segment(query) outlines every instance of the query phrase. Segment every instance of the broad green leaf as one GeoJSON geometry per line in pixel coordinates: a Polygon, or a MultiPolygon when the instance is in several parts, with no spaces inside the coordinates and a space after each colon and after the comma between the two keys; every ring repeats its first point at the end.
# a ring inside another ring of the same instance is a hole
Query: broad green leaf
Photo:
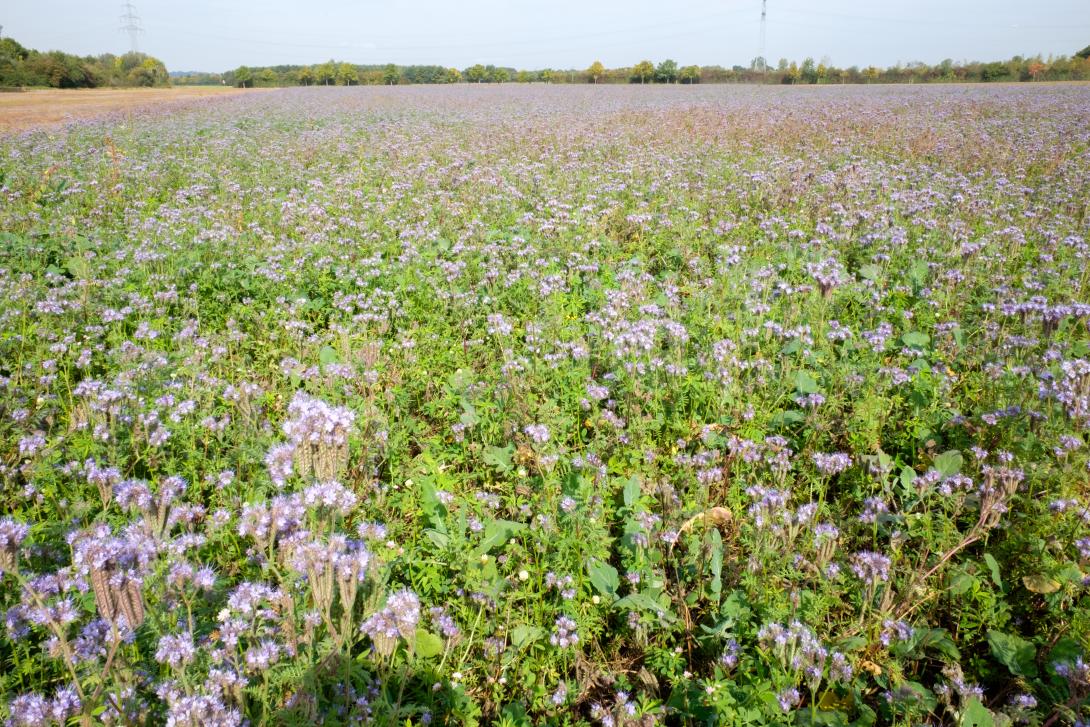
{"type": "Polygon", "coordinates": [[[949,477],[960,472],[963,462],[963,457],[959,450],[949,450],[935,457],[933,464],[935,468],[945,477],[949,477]]]}
{"type": "Polygon", "coordinates": [[[1036,650],[1032,643],[1016,635],[1012,635],[989,629],[988,636],[988,641],[993,655],[1013,673],[1017,676],[1034,677],[1038,673],[1035,661],[1036,655],[1036,650]]]}
{"type": "Polygon", "coordinates": [[[326,345],[319,350],[319,361],[323,366],[338,363],[339,359],[337,351],[330,346],[326,345]]]}
{"type": "Polygon", "coordinates": [[[541,638],[544,634],[544,629],[531,625],[521,625],[511,630],[511,644],[517,648],[521,648],[530,644],[541,638]]]}
{"type": "Polygon", "coordinates": [[[803,394],[808,394],[820,392],[820,387],[817,381],[812,375],[805,371],[800,371],[796,374],[794,383],[797,391],[803,394]]]}
{"type": "Polygon", "coordinates": [[[444,642],[440,637],[424,629],[417,629],[415,637],[415,655],[425,658],[430,658],[438,655],[443,652],[444,642]]]}
{"type": "Polygon", "coordinates": [[[927,347],[930,341],[929,335],[920,331],[912,331],[904,334],[901,338],[902,342],[907,346],[921,349],[927,347]]]}
{"type": "Polygon", "coordinates": [[[866,264],[859,269],[859,273],[862,278],[872,281],[876,281],[881,277],[882,271],[877,265],[871,264],[866,264]]]}
{"type": "Polygon", "coordinates": [[[490,465],[502,473],[507,473],[513,470],[513,456],[516,449],[511,445],[504,447],[498,447],[492,446],[486,447],[483,456],[485,463],[490,465]]]}
{"type": "Polygon", "coordinates": [[[587,564],[588,576],[593,587],[603,595],[616,598],[620,583],[619,576],[617,569],[608,563],[597,559],[591,559],[587,564]]]}
{"type": "Polygon", "coordinates": [[[960,727],[994,727],[995,723],[992,713],[978,700],[974,698],[969,701],[962,711],[960,717],[960,727]]]}

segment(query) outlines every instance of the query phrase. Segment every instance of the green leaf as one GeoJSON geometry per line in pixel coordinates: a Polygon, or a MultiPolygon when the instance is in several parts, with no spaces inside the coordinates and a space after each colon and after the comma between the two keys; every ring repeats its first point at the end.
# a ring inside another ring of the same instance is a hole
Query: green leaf
{"type": "Polygon", "coordinates": [[[929,335],[920,331],[913,331],[904,334],[901,338],[902,342],[907,346],[922,349],[927,347],[930,341],[929,335]]]}
{"type": "Polygon", "coordinates": [[[511,630],[511,644],[517,648],[521,648],[530,644],[538,640],[544,635],[544,631],[541,627],[530,625],[521,625],[511,630]]]}
{"type": "Polygon", "coordinates": [[[1016,635],[1011,635],[989,629],[988,636],[988,641],[993,655],[1010,670],[1013,675],[1020,676],[1033,677],[1037,675],[1037,670],[1035,662],[1036,650],[1032,643],[1016,635]]]}
{"type": "Polygon", "coordinates": [[[339,361],[339,356],[336,350],[330,346],[326,345],[321,348],[319,352],[319,361],[323,366],[338,363],[339,361]]]}
{"type": "Polygon", "coordinates": [[[652,589],[645,590],[625,597],[616,602],[615,606],[619,609],[624,610],[646,611],[654,613],[669,624],[677,621],[677,617],[657,599],[658,594],[652,589]]]}
{"type": "Polygon", "coordinates": [[[588,576],[593,587],[603,595],[616,598],[620,582],[617,569],[608,563],[593,558],[587,564],[588,576]]]}
{"type": "Polygon", "coordinates": [[[416,655],[425,658],[431,658],[442,653],[444,646],[443,640],[438,636],[424,629],[417,629],[416,633],[414,650],[416,655]]]}
{"type": "Polygon", "coordinates": [[[515,450],[514,445],[509,445],[505,447],[498,447],[492,446],[486,447],[483,456],[484,462],[490,465],[502,473],[507,473],[513,470],[513,457],[515,450]]]}
{"type": "Polygon", "coordinates": [[[995,722],[992,714],[978,699],[971,699],[962,711],[959,723],[961,727],[994,727],[995,722]]]}
{"type": "Polygon", "coordinates": [[[877,281],[881,276],[882,270],[876,265],[872,264],[862,265],[859,271],[860,276],[866,280],[877,281]]]}
{"type": "Polygon", "coordinates": [[[632,476],[625,482],[623,493],[623,501],[626,508],[633,508],[639,500],[642,493],[641,483],[637,476],[632,476]]]}
{"type": "Polygon", "coordinates": [[[949,450],[935,457],[933,464],[935,468],[945,477],[949,477],[960,472],[963,462],[963,457],[959,450],[949,450]]]}
{"type": "Polygon", "coordinates": [[[932,650],[955,661],[960,661],[961,657],[960,652],[946,629],[935,628],[926,630],[917,643],[917,648],[932,650]]]}
{"type": "Polygon", "coordinates": [[[905,466],[900,473],[900,480],[903,486],[907,488],[910,488],[917,477],[917,473],[909,466],[905,466]]]}
{"type": "Polygon", "coordinates": [[[994,557],[989,553],[985,553],[983,557],[990,571],[993,582],[997,587],[1002,588],[1002,582],[1001,575],[998,563],[994,557]]]}
{"type": "Polygon", "coordinates": [[[722,581],[723,549],[722,538],[717,528],[712,528],[707,531],[707,539],[709,542],[711,581],[709,587],[710,592],[718,599],[722,590],[722,581]]]}
{"type": "Polygon", "coordinates": [[[795,386],[798,392],[802,394],[808,394],[820,392],[820,386],[814,377],[806,371],[798,371],[795,377],[795,386]]]}
{"type": "Polygon", "coordinates": [[[505,543],[516,533],[526,528],[526,524],[504,520],[497,520],[488,523],[485,528],[482,540],[473,552],[474,557],[478,557],[505,543]]]}

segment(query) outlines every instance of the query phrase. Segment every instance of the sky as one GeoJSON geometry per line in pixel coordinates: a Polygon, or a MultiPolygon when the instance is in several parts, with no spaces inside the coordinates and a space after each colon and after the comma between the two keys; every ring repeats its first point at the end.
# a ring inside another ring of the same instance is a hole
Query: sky
{"type": "MultiPolygon", "coordinates": [[[[170,70],[222,71],[244,65],[310,64],[332,59],[360,63],[437,64],[462,68],[479,63],[521,68],[585,68],[598,59],[608,67],[631,66],[645,58],[656,62],[669,57],[684,65],[748,65],[761,49],[761,0],[308,0],[131,0],[142,25],[138,48],[162,59],[170,70]]],[[[1016,55],[1069,55],[1090,44],[1090,0],[768,0],[764,56],[774,65],[779,58],[825,60],[842,67],[953,60],[1001,60],[1016,55]]],[[[128,51],[130,37],[121,30],[121,0],[5,0],[0,8],[1,33],[38,50],[58,49],[82,55],[128,51]]]]}

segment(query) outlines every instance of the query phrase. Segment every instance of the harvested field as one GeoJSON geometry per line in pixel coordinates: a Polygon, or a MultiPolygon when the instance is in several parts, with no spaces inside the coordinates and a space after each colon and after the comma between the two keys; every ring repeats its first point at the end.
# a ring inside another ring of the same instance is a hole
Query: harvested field
{"type": "Polygon", "coordinates": [[[71,90],[52,89],[0,94],[0,133],[21,131],[36,127],[56,125],[120,111],[133,111],[163,104],[226,96],[242,93],[242,89],[213,87],[192,88],[85,89],[71,90]]]}

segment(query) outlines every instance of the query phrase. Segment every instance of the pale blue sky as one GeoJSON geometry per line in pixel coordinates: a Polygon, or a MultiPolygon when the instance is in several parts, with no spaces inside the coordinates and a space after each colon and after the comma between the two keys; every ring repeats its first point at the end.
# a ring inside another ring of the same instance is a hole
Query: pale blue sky
{"type": "MultiPolygon", "coordinates": [[[[598,59],[610,67],[631,65],[646,57],[654,61],[669,57],[683,64],[747,65],[759,50],[760,0],[307,0],[132,0],[145,28],[139,47],[163,59],[171,70],[226,70],[242,64],[259,65],[314,63],[332,58],[360,63],[431,63],[462,68],[477,62],[525,68],[583,68],[598,59]]],[[[766,55],[773,64],[779,57],[827,59],[841,66],[955,59],[998,60],[1017,54],[1071,54],[1090,43],[1090,0],[768,0],[766,55]]],[[[96,0],[5,0],[0,10],[3,33],[37,49],[60,49],[80,54],[127,51],[128,36],[120,31],[121,2],[96,0]]]]}

